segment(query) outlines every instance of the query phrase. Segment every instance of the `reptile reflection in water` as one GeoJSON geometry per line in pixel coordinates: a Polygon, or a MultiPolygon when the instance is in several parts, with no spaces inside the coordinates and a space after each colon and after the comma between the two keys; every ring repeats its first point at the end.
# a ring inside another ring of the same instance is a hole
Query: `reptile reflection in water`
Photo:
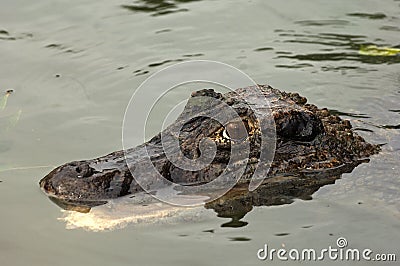
{"type": "Polygon", "coordinates": [[[64,201],[56,200],[55,203],[70,211],[63,211],[63,215],[59,220],[65,221],[67,229],[75,229],[79,228],[91,231],[105,231],[120,229],[130,224],[152,224],[173,223],[185,221],[200,221],[214,215],[208,210],[213,210],[218,217],[230,219],[228,222],[224,221],[220,227],[232,227],[234,228],[246,226],[248,222],[242,220],[246,214],[252,211],[256,207],[289,204],[298,198],[304,200],[308,200],[312,199],[312,194],[318,190],[321,186],[332,184],[341,177],[341,173],[351,172],[362,161],[351,164],[324,172],[314,173],[314,175],[302,176],[282,176],[269,179],[254,191],[250,192],[246,185],[237,186],[222,197],[212,202],[206,204],[205,208],[199,207],[185,207],[175,206],[160,202],[148,194],[140,193],[136,195],[111,200],[103,205],[92,209],[86,206],[81,206],[73,202],[69,203],[64,201]]]}
{"type": "Polygon", "coordinates": [[[205,208],[212,209],[217,213],[218,217],[227,218],[231,218],[231,221],[223,224],[222,227],[241,227],[248,224],[240,220],[255,207],[279,205],[289,204],[293,203],[295,199],[311,200],[314,193],[320,188],[325,185],[334,184],[337,179],[341,178],[341,174],[345,173],[349,173],[358,165],[363,162],[368,162],[366,160],[327,170],[326,172],[316,172],[312,174],[295,176],[282,176],[269,179],[255,190],[250,192],[246,186],[240,186],[236,187],[220,198],[205,205],[205,208]]]}

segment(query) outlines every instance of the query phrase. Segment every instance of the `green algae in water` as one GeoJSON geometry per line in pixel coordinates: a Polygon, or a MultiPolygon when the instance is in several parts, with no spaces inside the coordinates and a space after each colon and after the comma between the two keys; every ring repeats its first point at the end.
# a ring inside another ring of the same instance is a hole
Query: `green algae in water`
{"type": "Polygon", "coordinates": [[[367,46],[362,46],[359,51],[359,54],[363,55],[372,56],[399,56],[400,54],[400,49],[396,48],[386,47],[379,47],[375,45],[369,45],[367,46]]]}

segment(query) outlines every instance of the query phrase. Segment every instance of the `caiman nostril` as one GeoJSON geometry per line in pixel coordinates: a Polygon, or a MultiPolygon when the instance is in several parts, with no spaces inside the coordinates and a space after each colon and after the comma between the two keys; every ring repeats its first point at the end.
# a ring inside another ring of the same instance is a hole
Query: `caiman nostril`
{"type": "Polygon", "coordinates": [[[78,174],[77,178],[85,178],[93,175],[94,171],[93,167],[92,169],[88,164],[81,164],[75,168],[75,170],[78,174]]]}

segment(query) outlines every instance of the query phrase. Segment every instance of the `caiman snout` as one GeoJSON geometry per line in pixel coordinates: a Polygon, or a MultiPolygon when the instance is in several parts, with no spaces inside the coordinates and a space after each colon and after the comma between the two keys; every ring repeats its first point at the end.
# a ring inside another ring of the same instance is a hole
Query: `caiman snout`
{"type": "Polygon", "coordinates": [[[120,183],[123,183],[126,178],[125,176],[121,176],[121,172],[115,169],[98,172],[87,162],[83,161],[78,161],[63,165],[55,169],[40,181],[40,186],[48,195],[63,199],[76,200],[91,200],[108,199],[118,197],[122,192],[120,183]]]}
{"type": "Polygon", "coordinates": [[[78,199],[83,195],[91,190],[90,183],[82,179],[86,179],[90,177],[94,174],[94,169],[90,167],[87,163],[83,162],[71,162],[55,169],[51,172],[44,178],[40,182],[40,186],[47,194],[52,195],[57,195],[57,197],[70,198],[78,199]],[[79,188],[79,191],[75,188],[79,188]]]}
{"type": "Polygon", "coordinates": [[[77,177],[79,178],[83,178],[88,177],[94,174],[94,169],[90,167],[89,166],[87,163],[80,163],[82,164],[78,164],[75,168],[75,172],[77,173],[77,177]]]}

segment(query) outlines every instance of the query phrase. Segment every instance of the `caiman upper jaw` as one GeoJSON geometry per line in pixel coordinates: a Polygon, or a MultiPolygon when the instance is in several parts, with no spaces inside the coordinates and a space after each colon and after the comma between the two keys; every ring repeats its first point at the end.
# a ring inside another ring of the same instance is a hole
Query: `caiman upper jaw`
{"type": "Polygon", "coordinates": [[[57,197],[74,198],[79,198],[79,193],[71,193],[71,191],[76,191],[76,188],[82,188],[82,190],[86,190],[82,186],[86,182],[79,182],[84,178],[90,176],[92,172],[87,164],[81,164],[78,162],[72,162],[65,165],[59,167],[55,169],[40,181],[40,186],[47,194],[52,195],[57,195],[57,197]],[[68,189],[69,186],[74,187],[74,190],[68,189]]]}

